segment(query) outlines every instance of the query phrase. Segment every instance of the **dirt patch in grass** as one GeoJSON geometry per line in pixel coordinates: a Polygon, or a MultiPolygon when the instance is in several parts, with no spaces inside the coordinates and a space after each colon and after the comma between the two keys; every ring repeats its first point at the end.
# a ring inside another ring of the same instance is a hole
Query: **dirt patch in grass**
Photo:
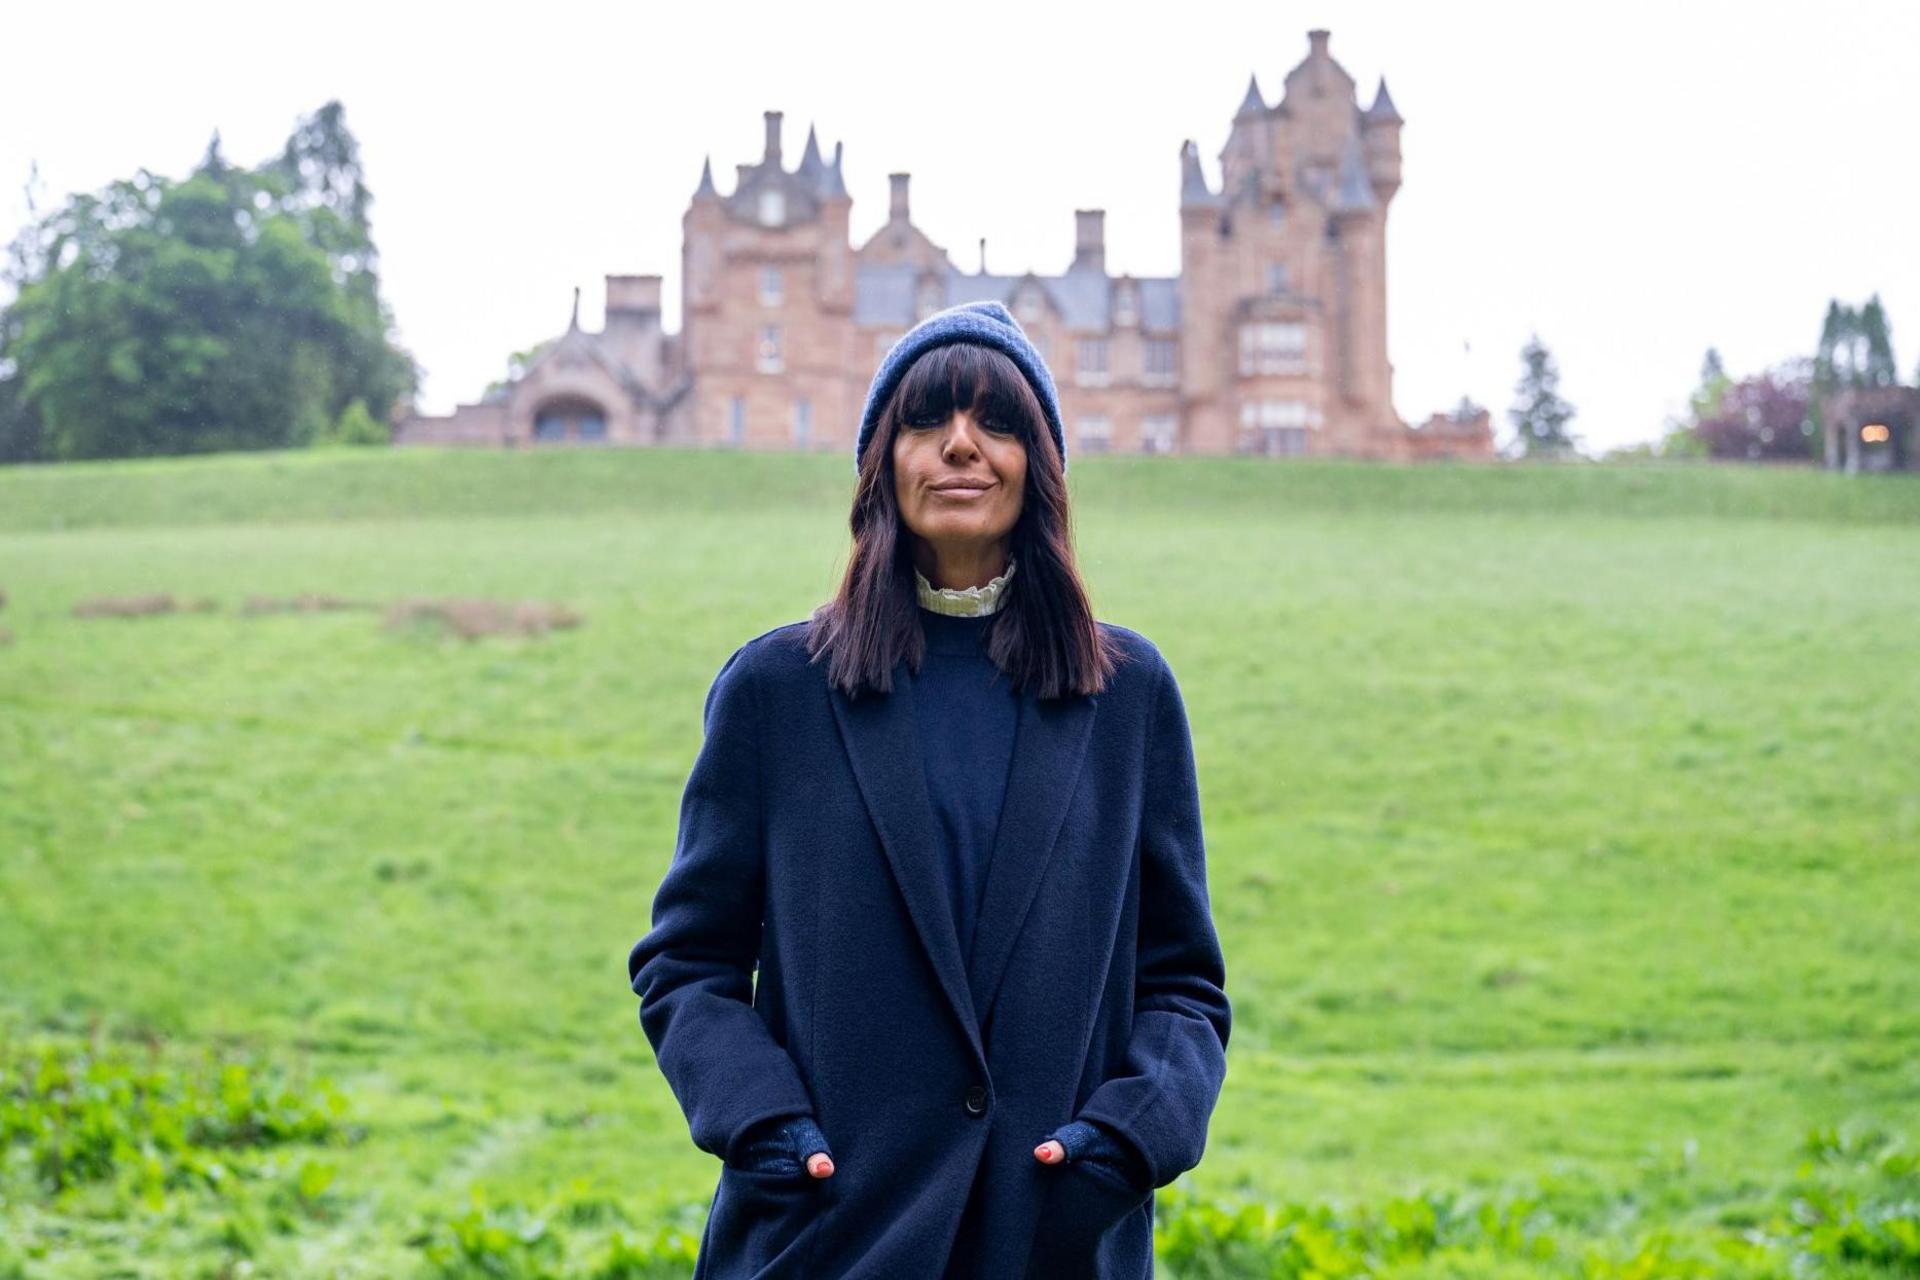
{"type": "Polygon", "coordinates": [[[80,618],[139,617],[181,612],[200,613],[217,611],[219,603],[209,598],[197,598],[181,601],[170,593],[149,593],[133,595],[93,597],[76,603],[72,610],[73,616],[80,618]]]}
{"type": "Polygon", "coordinates": [[[438,626],[469,640],[492,635],[540,636],[550,631],[577,627],[585,621],[582,615],[565,607],[537,602],[513,602],[484,599],[413,599],[400,600],[388,609],[386,620],[388,627],[398,629],[422,626],[438,626]]]}

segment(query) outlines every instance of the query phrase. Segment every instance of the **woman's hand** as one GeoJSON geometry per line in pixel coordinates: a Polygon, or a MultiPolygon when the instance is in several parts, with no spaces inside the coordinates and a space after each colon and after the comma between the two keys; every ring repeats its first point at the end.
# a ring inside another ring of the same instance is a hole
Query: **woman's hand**
{"type": "Polygon", "coordinates": [[[835,1169],[825,1135],[811,1115],[791,1119],[786,1126],[786,1131],[808,1174],[818,1180],[832,1176],[835,1169]]]}
{"type": "Polygon", "coordinates": [[[824,1133],[811,1115],[788,1117],[771,1117],[751,1126],[744,1140],[746,1155],[742,1158],[749,1163],[760,1157],[774,1157],[776,1165],[759,1165],[764,1171],[775,1171],[781,1167],[792,1168],[785,1162],[797,1159],[809,1176],[820,1180],[832,1176],[836,1169],[824,1133]]]}
{"type": "Polygon", "coordinates": [[[1076,1161],[1102,1166],[1130,1184],[1145,1188],[1150,1186],[1150,1171],[1128,1142],[1108,1126],[1100,1122],[1074,1120],[1055,1129],[1051,1135],[1034,1148],[1034,1156],[1041,1164],[1056,1165],[1076,1161]]]}

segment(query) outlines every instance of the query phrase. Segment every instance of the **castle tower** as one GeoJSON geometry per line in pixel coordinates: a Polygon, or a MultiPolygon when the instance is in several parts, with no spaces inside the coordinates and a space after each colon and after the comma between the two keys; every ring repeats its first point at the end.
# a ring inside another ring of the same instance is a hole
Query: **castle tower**
{"type": "Polygon", "coordinates": [[[766,111],[763,155],[757,163],[738,164],[732,193],[719,193],[708,162],[683,217],[683,340],[695,387],[687,441],[753,448],[820,448],[850,443],[858,412],[849,372],[859,364],[853,348],[854,264],[849,239],[850,201],[841,167],[841,146],[827,162],[811,127],[798,165],[789,170],[783,160],[781,111],[766,111]]]}
{"type": "Polygon", "coordinates": [[[1392,407],[1385,321],[1385,221],[1400,179],[1399,116],[1382,83],[1371,108],[1359,108],[1354,79],[1331,57],[1327,31],[1309,32],[1309,53],[1284,79],[1281,100],[1269,104],[1251,80],[1220,154],[1221,189],[1209,187],[1193,143],[1183,148],[1181,181],[1183,362],[1183,410],[1190,448],[1199,451],[1395,456],[1407,431],[1392,407]]]}

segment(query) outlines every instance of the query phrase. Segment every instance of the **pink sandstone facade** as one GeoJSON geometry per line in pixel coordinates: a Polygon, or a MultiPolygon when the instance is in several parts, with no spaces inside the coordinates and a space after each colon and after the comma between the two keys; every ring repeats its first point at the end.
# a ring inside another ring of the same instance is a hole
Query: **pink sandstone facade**
{"type": "Polygon", "coordinates": [[[964,272],[911,221],[908,174],[892,173],[888,222],[855,248],[839,143],[827,161],[811,129],[797,166],[783,160],[780,111],[765,112],[765,148],[759,162],[738,165],[730,193],[719,193],[708,162],[683,218],[683,315],[677,335],[662,328],[660,276],[607,276],[606,328],[591,334],[574,322],[506,386],[446,417],[412,416],[398,426],[396,443],[517,445],[593,443],[851,451],[865,389],[885,350],[920,318],[948,305],[991,298],[1009,306],[1055,372],[1071,456],[1103,452],[1492,458],[1489,417],[1436,414],[1416,430],[1395,413],[1386,338],[1385,220],[1400,182],[1400,118],[1382,80],[1370,107],[1359,107],[1354,81],[1328,53],[1328,32],[1311,31],[1309,55],[1287,75],[1280,100],[1269,105],[1251,82],[1219,158],[1221,187],[1209,186],[1194,142],[1180,150],[1181,273],[1174,278],[1108,274],[1104,261],[1103,210],[1076,210],[1075,256],[1061,275],[964,272]]]}

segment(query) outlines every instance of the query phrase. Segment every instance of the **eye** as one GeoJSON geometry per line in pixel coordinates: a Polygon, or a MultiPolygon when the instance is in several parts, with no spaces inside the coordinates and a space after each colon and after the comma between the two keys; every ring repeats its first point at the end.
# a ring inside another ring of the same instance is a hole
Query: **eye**
{"type": "Polygon", "coordinates": [[[1014,429],[1011,425],[996,417],[985,417],[980,420],[983,427],[988,430],[997,434],[1010,434],[1014,429]]]}

